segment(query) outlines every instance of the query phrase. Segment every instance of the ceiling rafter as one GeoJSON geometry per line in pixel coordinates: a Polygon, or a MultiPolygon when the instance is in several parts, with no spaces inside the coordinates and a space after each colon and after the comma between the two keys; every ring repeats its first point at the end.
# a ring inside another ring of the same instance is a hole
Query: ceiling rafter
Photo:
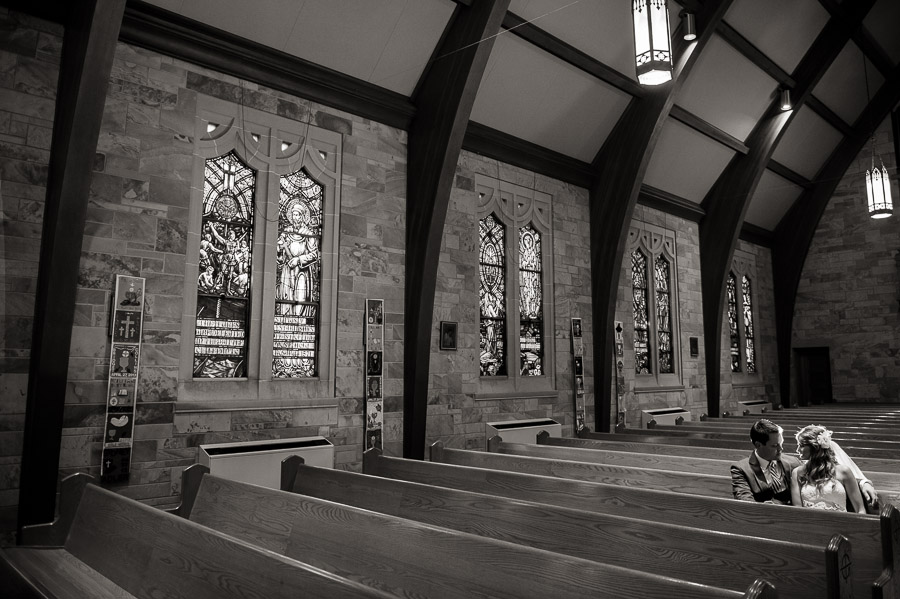
{"type": "Polygon", "coordinates": [[[459,11],[446,35],[439,53],[442,58],[432,64],[417,96],[416,113],[409,130],[407,196],[416,200],[407,202],[406,237],[406,268],[404,318],[405,341],[404,345],[403,456],[423,460],[425,447],[433,313],[441,245],[450,195],[466,129],[489,56],[510,0],[481,0],[459,11]]]}
{"type": "Polygon", "coordinates": [[[742,141],[677,105],[673,105],[670,114],[671,117],[714,140],[739,153],[744,154],[748,153],[748,147],[742,141]]]}
{"type": "Polygon", "coordinates": [[[810,187],[813,185],[811,181],[788,167],[770,158],[766,168],[777,174],[788,181],[805,189],[810,187]]]}
{"type": "Polygon", "coordinates": [[[679,90],[732,0],[707,0],[694,17],[698,36],[696,42],[687,42],[677,35],[673,41],[673,53],[676,63],[673,81],[649,91],[645,97],[633,99],[613,129],[592,163],[595,174],[589,193],[591,251],[590,249],[593,337],[594,389],[602,390],[595,395],[595,423],[597,430],[610,431],[612,402],[609,392],[613,382],[613,328],[620,275],[628,229],[650,157],[679,90]]]}
{"type": "Polygon", "coordinates": [[[503,28],[559,59],[634,97],[643,97],[646,93],[645,89],[632,79],[579,50],[531,23],[512,13],[508,12],[503,21],[503,28]]]}
{"type": "Polygon", "coordinates": [[[811,95],[806,99],[805,104],[824,120],[831,126],[839,131],[844,135],[850,134],[852,127],[850,125],[815,96],[811,95]]]}
{"type": "MultiPolygon", "coordinates": [[[[851,39],[858,46],[865,56],[883,76],[887,77],[893,70],[893,61],[880,45],[860,22],[853,33],[851,39]]],[[[821,4],[829,14],[831,18],[844,19],[849,18],[848,9],[834,0],[819,0],[821,4]]]]}
{"type": "Polygon", "coordinates": [[[78,284],[79,268],[95,154],[126,0],[89,0],[79,4],[79,10],[71,12],[65,23],[44,208],[27,391],[22,451],[22,465],[19,492],[18,527],[52,521],[54,517],[65,403],[67,374],[78,284]]]}
{"type": "Polygon", "coordinates": [[[782,402],[788,401],[790,393],[791,336],[796,297],[804,265],[818,225],[832,196],[841,179],[833,175],[845,172],[864,148],[872,133],[872,123],[880,123],[885,119],[900,100],[900,65],[896,65],[888,75],[887,80],[857,120],[850,135],[846,136],[819,171],[816,177],[816,183],[805,191],[781,220],[774,232],[773,255],[773,265],[776,318],[777,349],[782,402]]]}
{"type": "Polygon", "coordinates": [[[793,99],[795,110],[785,112],[780,109],[778,98],[774,99],[747,139],[750,152],[746,155],[736,155],[711,188],[702,204],[707,213],[700,225],[701,280],[704,330],[711,333],[704,336],[706,352],[707,397],[709,414],[715,418],[720,412],[720,396],[722,335],[716,333],[722,330],[725,299],[725,281],[747,208],[763,173],[781,136],[798,110],[810,96],[813,89],[841,51],[873,4],[875,0],[858,0],[846,18],[831,18],[803,57],[792,75],[796,82],[793,99]]]}

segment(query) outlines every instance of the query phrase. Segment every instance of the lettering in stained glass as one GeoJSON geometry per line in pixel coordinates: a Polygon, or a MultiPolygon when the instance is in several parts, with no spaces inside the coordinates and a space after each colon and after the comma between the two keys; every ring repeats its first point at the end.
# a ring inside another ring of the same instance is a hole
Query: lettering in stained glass
{"type": "Polygon", "coordinates": [[[672,341],[672,331],[670,310],[671,298],[669,285],[670,277],[670,267],[669,262],[664,256],[660,255],[656,257],[654,270],[655,278],[657,332],[658,354],[658,369],[660,373],[674,373],[672,341]]]}
{"type": "Polygon", "coordinates": [[[731,372],[742,372],[738,317],[737,300],[737,291],[736,278],[733,272],[729,272],[726,284],[727,304],[730,344],[731,372]]]}
{"type": "Polygon", "coordinates": [[[233,151],[227,154],[207,160],[205,164],[200,248],[198,258],[199,274],[193,369],[194,378],[239,378],[247,376],[246,372],[251,280],[250,273],[256,175],[254,170],[242,162],[233,151]]]}
{"type": "Polygon", "coordinates": [[[542,259],[541,234],[530,224],[519,229],[519,288],[520,310],[520,374],[527,376],[543,376],[543,359],[542,274],[542,259]]]}
{"type": "Polygon", "coordinates": [[[639,248],[631,253],[632,269],[633,312],[634,328],[635,374],[648,374],[652,373],[650,358],[649,323],[648,292],[647,257],[639,248]]]}
{"type": "Polygon", "coordinates": [[[323,216],[324,206],[323,188],[302,170],[280,177],[278,232],[276,247],[276,276],[273,355],[273,378],[292,378],[315,377],[318,373],[318,356],[323,216]]]}
{"type": "Polygon", "coordinates": [[[751,281],[748,276],[742,275],[742,282],[743,310],[744,324],[745,352],[747,373],[752,374],[756,372],[753,318],[752,314],[751,281]]]}
{"type": "Polygon", "coordinates": [[[505,227],[493,213],[479,220],[480,249],[479,254],[480,296],[480,376],[507,376],[506,355],[506,290],[505,227]]]}

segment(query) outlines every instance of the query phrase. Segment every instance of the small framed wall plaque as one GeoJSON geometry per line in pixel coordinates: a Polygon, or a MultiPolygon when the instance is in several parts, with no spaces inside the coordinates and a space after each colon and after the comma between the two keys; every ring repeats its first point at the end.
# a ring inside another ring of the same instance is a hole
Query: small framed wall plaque
{"type": "Polygon", "coordinates": [[[449,350],[453,351],[457,350],[457,322],[447,321],[441,321],[440,326],[440,337],[439,346],[440,350],[449,350]]]}

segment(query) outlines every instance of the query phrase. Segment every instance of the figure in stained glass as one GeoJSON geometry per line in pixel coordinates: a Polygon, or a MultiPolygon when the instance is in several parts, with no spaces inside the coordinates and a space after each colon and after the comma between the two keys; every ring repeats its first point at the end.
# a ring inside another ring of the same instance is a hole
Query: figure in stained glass
{"type": "Polygon", "coordinates": [[[542,362],[543,357],[542,278],[542,261],[541,234],[530,224],[519,229],[519,285],[520,307],[520,373],[524,376],[539,376],[544,374],[542,362]]]}
{"type": "Polygon", "coordinates": [[[505,226],[492,214],[480,220],[479,225],[480,244],[479,259],[480,290],[480,376],[503,376],[507,375],[506,364],[506,326],[505,247],[505,226]]]}
{"type": "Polygon", "coordinates": [[[201,229],[202,233],[198,255],[197,302],[197,316],[194,345],[194,378],[246,377],[246,344],[248,324],[252,236],[256,172],[243,163],[233,151],[227,154],[207,160],[205,165],[201,229]]]}
{"type": "Polygon", "coordinates": [[[632,266],[631,272],[633,300],[634,341],[635,363],[635,374],[651,374],[649,328],[648,288],[647,267],[647,257],[639,248],[632,252],[631,258],[632,266]]]}
{"type": "Polygon", "coordinates": [[[660,254],[655,261],[656,309],[658,348],[658,373],[674,373],[670,304],[670,292],[669,288],[670,272],[670,266],[668,260],[660,254]]]}
{"type": "Polygon", "coordinates": [[[742,278],[743,311],[744,321],[745,345],[745,352],[747,373],[752,374],[756,372],[755,355],[754,334],[752,310],[751,285],[750,278],[745,275],[742,278]]]}
{"type": "Polygon", "coordinates": [[[726,284],[727,305],[730,341],[730,346],[731,368],[732,372],[741,372],[741,362],[737,302],[736,278],[733,272],[729,272],[726,284]]]}
{"type": "Polygon", "coordinates": [[[317,375],[317,350],[318,344],[322,229],[324,199],[322,187],[301,170],[281,178],[281,190],[279,202],[278,238],[276,244],[276,275],[273,360],[273,376],[277,378],[312,377],[317,375]]]}

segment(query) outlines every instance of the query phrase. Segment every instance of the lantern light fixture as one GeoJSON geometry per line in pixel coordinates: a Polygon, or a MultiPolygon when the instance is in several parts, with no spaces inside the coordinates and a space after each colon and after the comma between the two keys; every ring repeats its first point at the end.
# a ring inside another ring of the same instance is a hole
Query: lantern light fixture
{"type": "Polygon", "coordinates": [[[636,72],[639,83],[645,85],[658,85],[671,80],[673,70],[667,0],[632,0],[635,49],[636,72]]]}
{"type": "MultiPolygon", "coordinates": [[[[870,126],[872,130],[871,141],[871,168],[866,170],[866,187],[868,215],[874,219],[879,219],[891,217],[893,209],[891,191],[891,185],[888,173],[880,157],[881,168],[876,167],[875,136],[875,127],[871,123],[871,112],[870,114],[870,126]]],[[[871,101],[868,83],[866,58],[863,54],[864,75],[867,97],[867,111],[871,101]]]]}

